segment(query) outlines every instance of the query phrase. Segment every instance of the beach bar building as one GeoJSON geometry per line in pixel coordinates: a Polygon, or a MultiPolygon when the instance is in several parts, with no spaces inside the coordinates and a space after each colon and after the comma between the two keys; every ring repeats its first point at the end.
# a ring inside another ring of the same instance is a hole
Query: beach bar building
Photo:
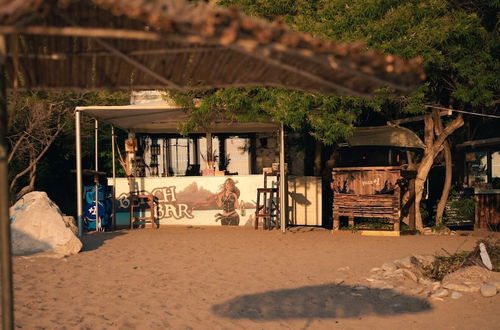
{"type": "MultiPolygon", "coordinates": [[[[287,181],[286,187],[291,193],[279,194],[279,168],[281,144],[286,142],[280,125],[267,122],[238,122],[223,120],[212,122],[207,130],[183,136],[179,135],[179,123],[188,119],[188,112],[165,97],[164,93],[141,92],[132,94],[132,104],[123,106],[88,106],[76,108],[77,127],[81,113],[129,132],[129,137],[123,146],[112,144],[119,149],[124,149],[125,166],[130,168],[129,176],[121,177],[112,176],[107,180],[114,190],[114,225],[134,227],[133,219],[152,217],[153,225],[246,225],[255,227],[265,219],[256,219],[259,209],[257,203],[268,208],[274,206],[270,216],[276,228],[280,226],[277,222],[286,216],[296,225],[322,225],[321,202],[321,178],[301,175],[285,176],[287,181]],[[237,202],[231,206],[222,205],[216,197],[224,191],[226,182],[232,183],[237,194],[237,202]],[[229,223],[220,219],[225,207],[235,211],[234,220],[229,223]],[[280,195],[287,199],[285,203],[291,208],[282,208],[287,212],[280,212],[280,195]],[[258,195],[258,189],[268,188],[268,194],[258,195]],[[137,102],[138,97],[148,95],[150,100],[137,102]],[[143,195],[142,199],[134,198],[133,195],[143,195]],[[158,98],[151,99],[155,93],[158,98]]],[[[76,196],[80,200],[82,196],[81,190],[76,196]]]]}

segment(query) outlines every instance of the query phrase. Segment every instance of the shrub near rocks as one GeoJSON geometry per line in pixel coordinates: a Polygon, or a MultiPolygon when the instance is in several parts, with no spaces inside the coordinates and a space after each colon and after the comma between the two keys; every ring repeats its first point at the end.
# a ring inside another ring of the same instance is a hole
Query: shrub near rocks
{"type": "Polygon", "coordinates": [[[465,251],[459,252],[445,256],[418,255],[402,258],[382,265],[371,270],[371,276],[367,279],[371,287],[382,288],[393,288],[400,292],[427,296],[439,301],[449,296],[454,299],[459,299],[463,293],[470,293],[479,292],[485,297],[495,296],[500,289],[500,271],[498,273],[500,257],[498,241],[483,240],[478,242],[474,250],[469,252],[465,251]],[[481,260],[479,244],[481,243],[485,245],[493,265],[493,271],[487,270],[481,260]]]}
{"type": "Polygon", "coordinates": [[[492,270],[497,272],[500,271],[500,245],[498,241],[482,240],[478,241],[473,251],[463,251],[452,254],[448,253],[448,256],[435,256],[435,260],[429,264],[425,264],[416,258],[412,258],[412,262],[418,266],[423,270],[424,275],[432,279],[440,281],[448,274],[450,274],[462,268],[476,265],[480,267],[485,267],[481,259],[479,246],[482,242],[485,245],[491,260],[493,266],[492,270]]]}

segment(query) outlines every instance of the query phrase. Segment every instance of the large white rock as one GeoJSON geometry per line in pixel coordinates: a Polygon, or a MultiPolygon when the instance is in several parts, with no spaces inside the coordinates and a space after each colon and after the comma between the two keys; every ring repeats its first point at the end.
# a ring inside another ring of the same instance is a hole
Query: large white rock
{"type": "Polygon", "coordinates": [[[45,192],[32,192],[25,195],[10,208],[10,218],[12,237],[12,246],[14,255],[26,255],[41,252],[52,252],[62,255],[70,255],[78,253],[82,247],[82,243],[75,235],[63,220],[63,216],[57,205],[50,200],[45,192]]]}

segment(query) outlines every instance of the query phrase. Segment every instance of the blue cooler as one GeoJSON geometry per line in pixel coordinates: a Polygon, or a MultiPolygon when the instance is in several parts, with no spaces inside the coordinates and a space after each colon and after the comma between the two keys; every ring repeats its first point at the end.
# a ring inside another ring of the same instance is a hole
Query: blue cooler
{"type": "MultiPolygon", "coordinates": [[[[102,185],[98,185],[98,204],[97,209],[101,223],[101,226],[104,231],[108,231],[112,229],[111,217],[112,209],[112,200],[111,187],[102,185]]],[[[85,199],[84,212],[84,226],[85,230],[90,231],[96,230],[96,222],[95,189],[95,185],[89,186],[84,186],[84,195],[85,199]]]]}

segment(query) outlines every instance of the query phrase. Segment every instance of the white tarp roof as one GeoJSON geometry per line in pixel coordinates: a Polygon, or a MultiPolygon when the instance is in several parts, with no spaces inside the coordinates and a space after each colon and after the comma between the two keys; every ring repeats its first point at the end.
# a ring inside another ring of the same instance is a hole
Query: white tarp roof
{"type": "MultiPolygon", "coordinates": [[[[149,103],[119,106],[84,106],[76,107],[76,111],[79,111],[99,120],[113,125],[124,130],[140,133],[148,133],[152,134],[159,133],[179,133],[178,127],[179,123],[187,120],[188,114],[186,109],[164,102],[149,102],[149,103]]],[[[237,133],[268,132],[278,130],[278,125],[271,123],[249,122],[245,123],[241,122],[217,121],[211,124],[209,130],[212,133],[237,133]]],[[[205,133],[201,131],[192,133],[205,133]]]]}
{"type": "Polygon", "coordinates": [[[410,148],[416,148],[425,149],[425,145],[419,137],[412,131],[406,128],[398,126],[377,126],[375,127],[359,127],[355,128],[354,133],[351,137],[347,138],[347,142],[349,146],[390,146],[410,148]]]}

